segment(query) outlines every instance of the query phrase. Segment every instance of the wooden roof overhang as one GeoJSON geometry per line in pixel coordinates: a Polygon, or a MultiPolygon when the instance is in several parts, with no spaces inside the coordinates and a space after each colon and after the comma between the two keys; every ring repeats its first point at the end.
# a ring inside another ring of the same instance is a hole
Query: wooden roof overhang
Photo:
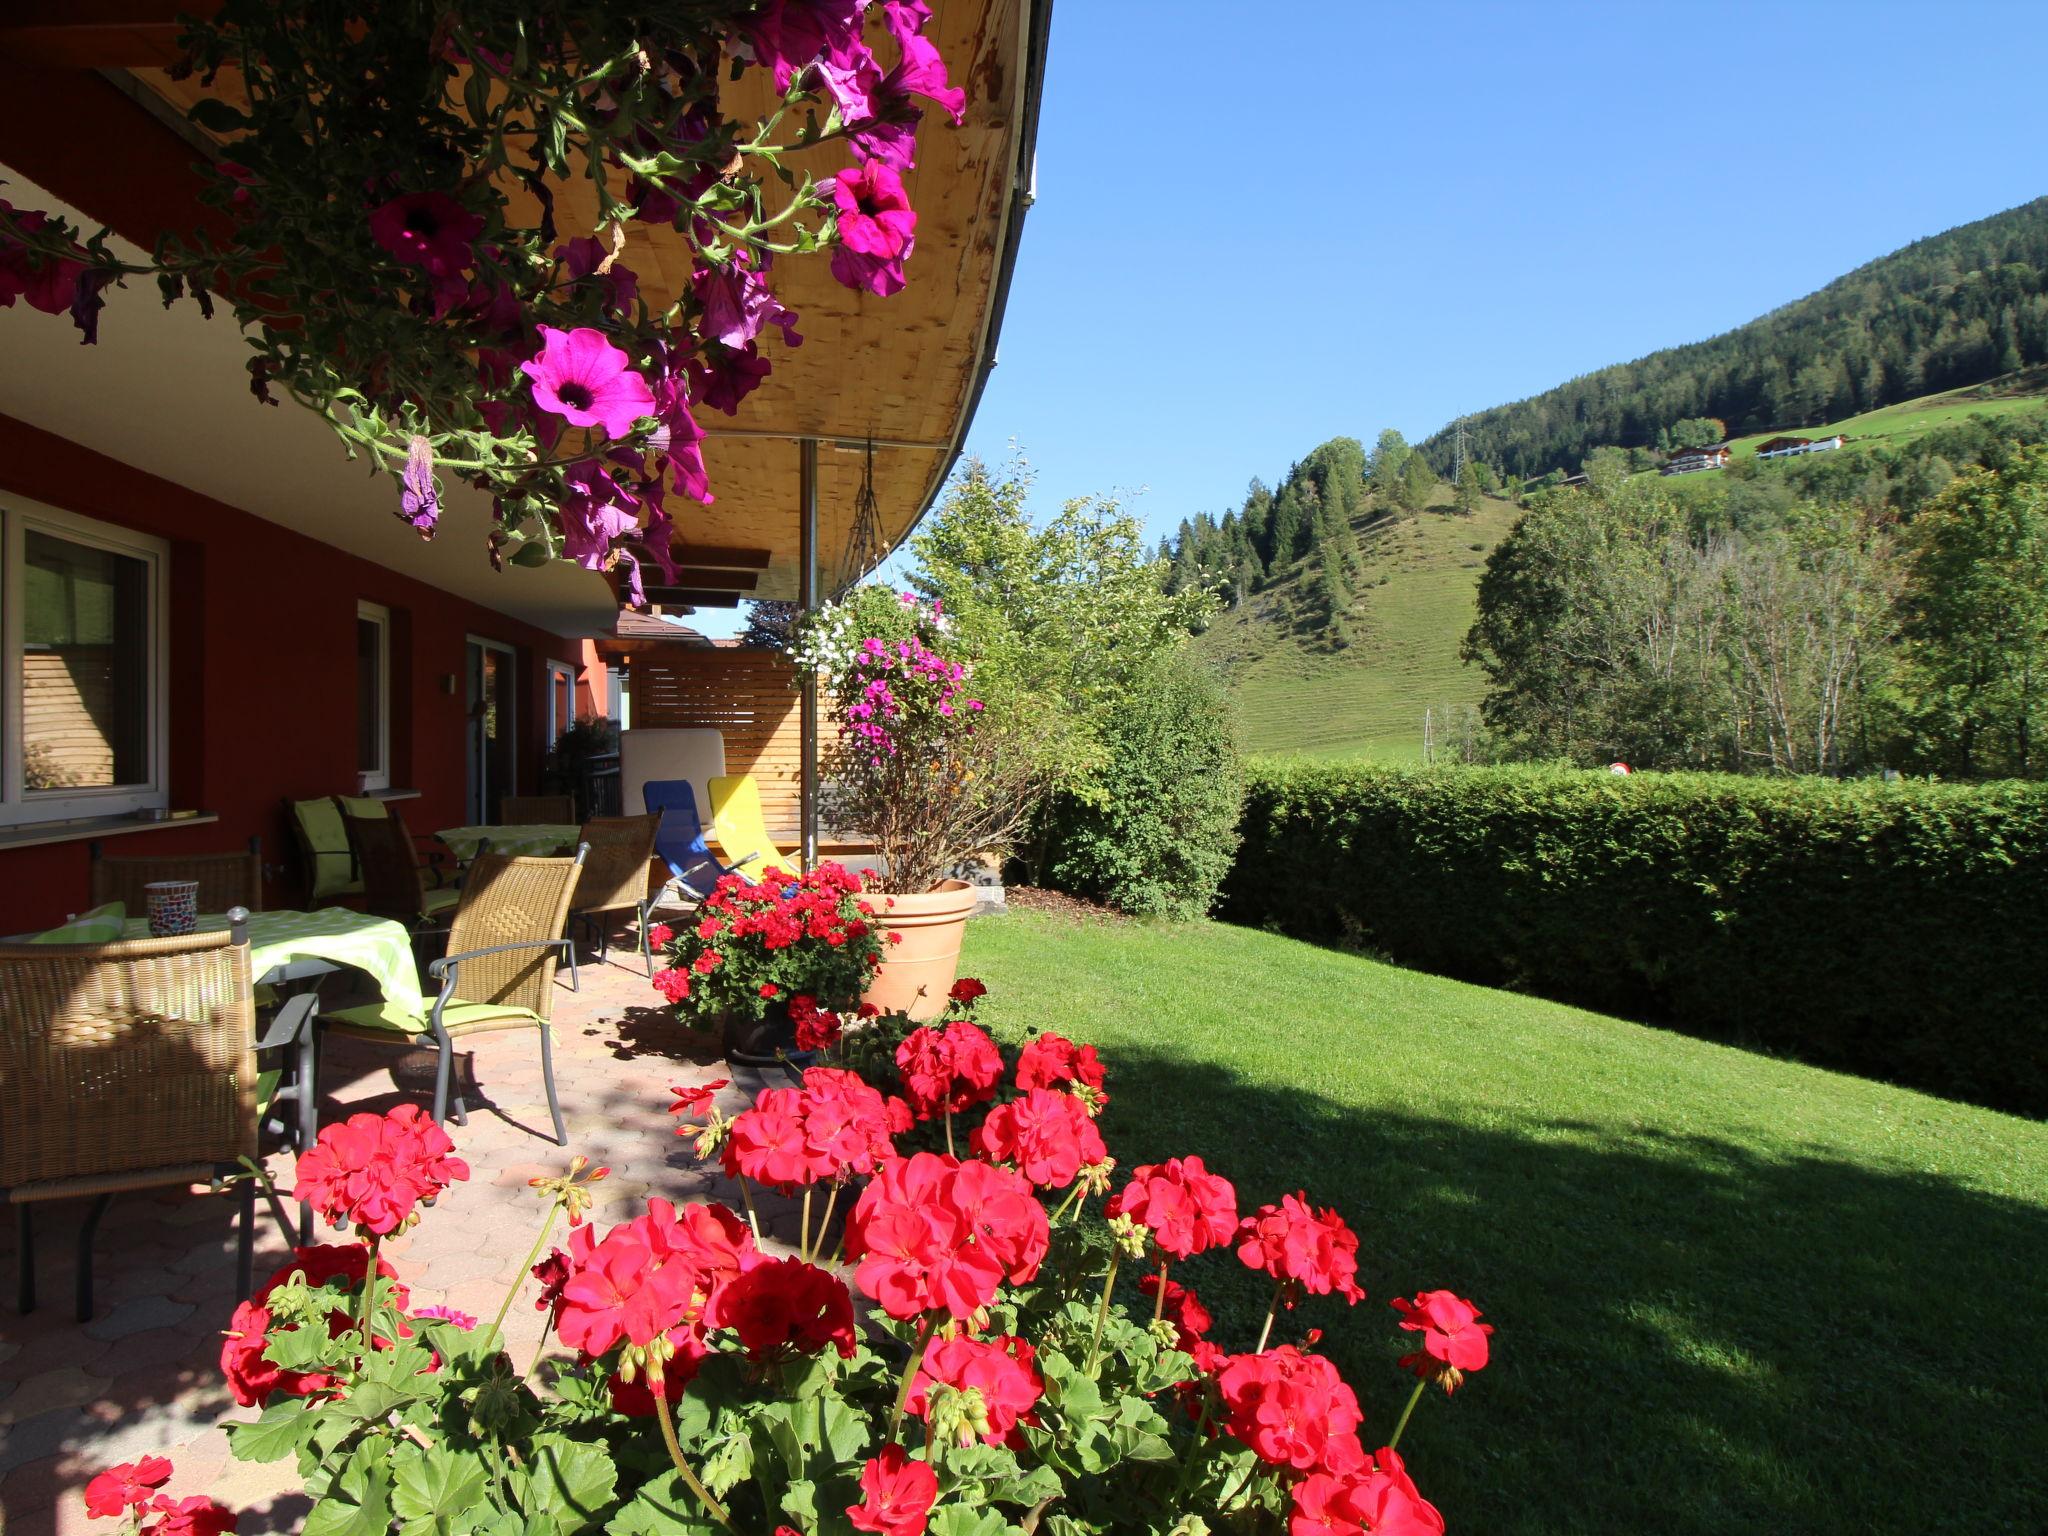
{"type": "MultiPolygon", "coordinates": [[[[825,588],[842,578],[855,501],[871,442],[882,550],[894,549],[931,505],[955,461],[989,373],[1032,184],[1032,161],[1051,0],[934,0],[929,32],[967,96],[966,120],[957,129],[936,110],[927,111],[919,136],[917,167],[904,177],[920,219],[905,290],[884,300],[839,286],[823,259],[786,259],[774,272],[778,296],[797,311],[803,346],[790,350],[773,333],[762,340],[774,370],[733,416],[703,412],[713,505],[671,497],[682,579],[649,595],[670,607],[732,604],[743,596],[790,599],[800,596],[800,461],[806,438],[818,444],[816,551],[825,588]]],[[[0,87],[10,72],[78,71],[107,78],[177,122],[200,90],[196,79],[172,80],[177,12],[213,8],[204,0],[20,0],[0,11],[0,87]]],[[[690,275],[688,244],[671,229],[634,224],[626,230],[626,255],[651,303],[667,303],[690,275]]],[[[587,231],[596,211],[590,188],[580,181],[558,189],[557,219],[565,237],[587,231]]],[[[155,231],[122,228],[120,212],[46,172],[36,178],[147,247],[155,231]]],[[[731,112],[748,116],[767,100],[762,72],[750,70],[732,90],[731,112]]],[[[822,176],[845,162],[842,145],[810,151],[822,176]]],[[[224,72],[213,89],[231,95],[236,83],[224,72]]]]}

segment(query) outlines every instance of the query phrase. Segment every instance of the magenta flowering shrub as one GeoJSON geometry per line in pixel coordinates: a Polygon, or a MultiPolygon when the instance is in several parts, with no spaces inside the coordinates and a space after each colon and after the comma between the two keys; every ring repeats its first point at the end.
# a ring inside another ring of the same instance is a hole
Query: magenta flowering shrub
{"type": "Polygon", "coordinates": [[[975,858],[1001,858],[1043,791],[1043,761],[1026,737],[1027,721],[995,718],[972,689],[971,660],[961,654],[940,603],[866,586],[805,623],[791,654],[800,669],[816,675],[838,733],[827,775],[826,815],[835,827],[872,838],[884,864],[887,889],[900,894],[927,891],[975,858]]]}
{"type": "Polygon", "coordinates": [[[253,344],[250,389],[268,404],[283,394],[323,414],[346,445],[396,481],[397,516],[432,538],[447,475],[490,494],[496,514],[489,557],[534,565],[560,556],[616,573],[637,601],[643,560],[676,580],[669,495],[711,502],[699,414],[732,413],[772,370],[775,348],[801,345],[797,315],[773,293],[773,263],[827,252],[834,277],[853,290],[887,296],[904,287],[918,220],[903,184],[927,105],[960,122],[966,101],[925,32],[926,0],[655,0],[539,8],[513,0],[467,0],[461,7],[351,4],[279,7],[266,0],[226,0],[210,20],[189,22],[180,71],[211,81],[227,65],[247,88],[202,98],[190,118],[225,146],[205,196],[229,228],[168,235],[140,262],[50,213],[0,203],[0,301],[69,316],[93,343],[107,287],[154,276],[166,302],[225,303],[253,344]],[[682,236],[695,268],[674,298],[650,297],[627,257],[629,228],[664,225],[682,236]],[[764,71],[774,96],[757,120],[729,120],[724,80],[764,71]],[[593,228],[558,229],[555,188],[574,179],[595,190],[593,228]]]}

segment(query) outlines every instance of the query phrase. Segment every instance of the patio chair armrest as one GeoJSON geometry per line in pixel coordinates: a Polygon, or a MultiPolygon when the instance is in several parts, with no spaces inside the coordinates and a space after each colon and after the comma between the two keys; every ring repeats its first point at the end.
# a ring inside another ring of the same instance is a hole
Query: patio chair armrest
{"type": "Polygon", "coordinates": [[[452,985],[454,974],[462,962],[474,958],[526,949],[547,948],[561,949],[566,953],[570,940],[565,937],[559,938],[512,942],[443,956],[430,962],[427,973],[431,979],[445,980],[452,985]]]}
{"type": "Polygon", "coordinates": [[[316,992],[307,991],[288,999],[273,1018],[269,1028],[255,1044],[258,1051],[281,1048],[300,1039],[317,1009],[318,999],[316,992]]]}

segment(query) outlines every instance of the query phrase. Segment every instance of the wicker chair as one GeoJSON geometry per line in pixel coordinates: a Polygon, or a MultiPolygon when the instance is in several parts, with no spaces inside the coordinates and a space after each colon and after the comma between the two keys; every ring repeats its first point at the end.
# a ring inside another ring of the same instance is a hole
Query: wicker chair
{"type": "Polygon", "coordinates": [[[218,914],[239,906],[253,912],[262,910],[261,838],[251,836],[245,852],[166,855],[106,858],[98,841],[89,844],[92,906],[120,899],[131,916],[142,916],[147,907],[146,884],[160,881],[191,880],[198,882],[197,911],[218,914]]]}
{"type": "MultiPolygon", "coordinates": [[[[598,818],[582,825],[580,839],[589,851],[571,905],[571,924],[581,924],[593,935],[600,964],[606,958],[607,914],[629,910],[637,915],[639,947],[651,978],[654,969],[646,934],[650,912],[659,884],[650,879],[655,839],[661,820],[659,812],[636,817],[598,818]]],[[[570,948],[571,988],[580,991],[580,978],[573,942],[570,948]]]]}
{"type": "MultiPolygon", "coordinates": [[[[259,1040],[243,912],[233,912],[230,931],[92,945],[0,945],[0,1187],[17,1214],[18,1307],[24,1314],[35,1307],[34,1204],[84,1195],[94,1199],[79,1236],[77,1308],[81,1322],[92,1315],[92,1238],[115,1193],[204,1182],[220,1189],[242,1172],[238,1160],[257,1156],[260,1125],[258,1053],[299,1039],[314,1003],[309,994],[287,1005],[259,1040]]],[[[234,1182],[241,1204],[238,1246],[240,1296],[252,1287],[254,1181],[244,1176],[234,1182]]],[[[293,1225],[274,1199],[271,1207],[289,1234],[293,1225]]]]}
{"type": "MultiPolygon", "coordinates": [[[[455,1040],[468,1035],[538,1028],[544,1081],[557,1144],[567,1145],[553,1074],[550,1018],[557,965],[570,942],[562,936],[587,849],[580,848],[574,858],[539,858],[480,853],[472,863],[450,934],[448,954],[428,965],[428,977],[441,985],[425,1017],[404,1014],[387,1002],[331,1011],[320,1016],[318,1030],[386,1044],[420,1047],[430,1041],[438,1052],[433,1117],[438,1124],[448,1113],[455,1040]]],[[[466,1105],[459,1095],[453,1100],[456,1123],[466,1123],[466,1105]]]]}
{"type": "Polygon", "coordinates": [[[362,875],[364,909],[374,915],[389,918],[406,926],[416,937],[443,931],[462,894],[455,888],[433,886],[430,873],[419,857],[414,839],[395,810],[372,816],[343,815],[343,820],[362,875]]]}
{"type": "Polygon", "coordinates": [[[508,796],[501,797],[499,804],[499,824],[506,826],[560,824],[570,824],[576,820],[573,798],[568,795],[508,796]]]}

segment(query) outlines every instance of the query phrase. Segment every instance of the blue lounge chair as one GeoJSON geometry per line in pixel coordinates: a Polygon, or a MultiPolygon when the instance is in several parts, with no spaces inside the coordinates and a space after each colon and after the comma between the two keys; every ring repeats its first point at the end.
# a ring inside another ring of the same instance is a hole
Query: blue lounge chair
{"type": "Polygon", "coordinates": [[[711,852],[691,785],[687,780],[649,780],[643,787],[645,811],[661,815],[655,841],[655,853],[666,865],[670,873],[669,885],[695,901],[704,899],[720,876],[734,871],[711,852]]]}

